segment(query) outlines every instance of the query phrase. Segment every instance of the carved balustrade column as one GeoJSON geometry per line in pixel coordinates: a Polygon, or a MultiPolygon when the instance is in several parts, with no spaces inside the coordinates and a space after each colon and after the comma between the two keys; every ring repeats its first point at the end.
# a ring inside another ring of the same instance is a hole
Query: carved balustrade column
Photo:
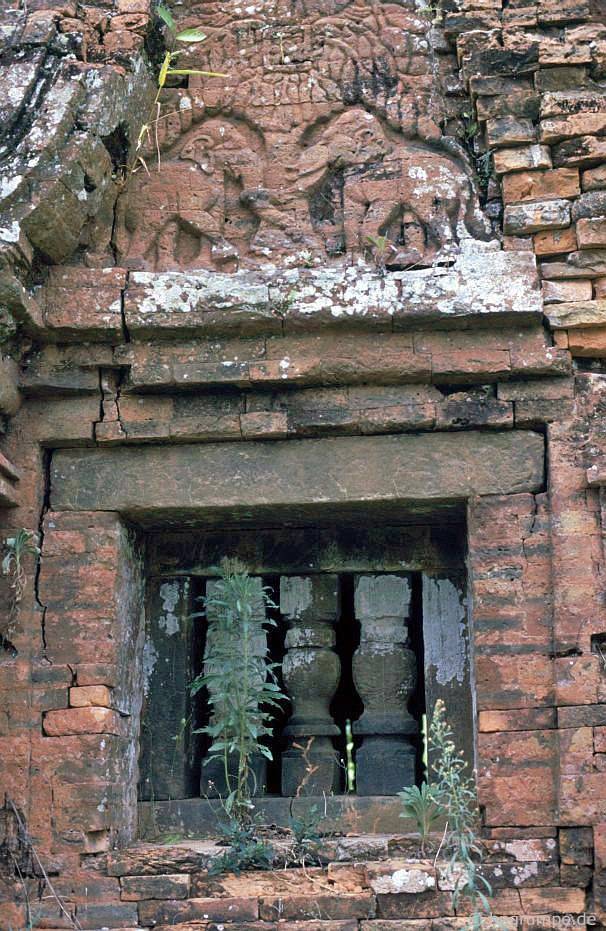
{"type": "MultiPolygon", "coordinates": [[[[214,760],[201,768],[200,794],[205,797],[224,797],[228,791],[225,778],[225,768],[222,760],[214,760]]],[[[266,781],[266,760],[260,754],[253,758],[253,777],[251,789],[257,795],[264,794],[266,781]]],[[[263,597],[263,582],[260,577],[252,579],[255,589],[255,595],[258,596],[253,613],[255,618],[259,620],[265,620],[266,616],[265,605],[263,597]]],[[[267,634],[264,632],[253,640],[252,647],[252,655],[266,661],[268,652],[267,634]]],[[[217,580],[208,580],[206,590],[206,598],[212,598],[216,593],[217,580]]],[[[219,608],[209,605],[206,610],[207,620],[213,620],[219,608]]],[[[237,772],[237,761],[234,757],[229,764],[230,776],[235,776],[237,772]]],[[[210,633],[207,638],[204,667],[206,672],[209,668],[207,657],[210,644],[210,633]]],[[[215,715],[216,707],[212,691],[209,695],[209,699],[215,710],[211,714],[211,724],[215,715]]],[[[234,646],[237,653],[240,649],[239,640],[234,646]]]]}
{"type": "Polygon", "coordinates": [[[313,795],[337,791],[339,787],[339,759],[333,744],[333,737],[340,733],[329,712],[330,703],[338,685],[340,674],[340,661],[333,649],[335,642],[334,626],[338,615],[338,578],[335,574],[297,577],[282,577],[280,588],[280,609],[289,626],[286,638],[286,654],[283,664],[283,679],[292,704],[292,713],[284,733],[289,739],[289,746],[282,756],[282,796],[293,796],[297,794],[313,795]]]}
{"type": "Polygon", "coordinates": [[[356,752],[356,786],[358,795],[392,795],[415,782],[415,763],[416,753],[413,741],[419,727],[408,710],[408,704],[415,687],[417,674],[415,654],[406,647],[408,640],[407,620],[410,608],[411,590],[408,578],[394,575],[364,575],[357,578],[355,588],[355,615],[361,626],[360,645],[353,656],[353,677],[358,692],[364,704],[364,713],[353,725],[353,734],[363,736],[362,747],[356,752]]]}

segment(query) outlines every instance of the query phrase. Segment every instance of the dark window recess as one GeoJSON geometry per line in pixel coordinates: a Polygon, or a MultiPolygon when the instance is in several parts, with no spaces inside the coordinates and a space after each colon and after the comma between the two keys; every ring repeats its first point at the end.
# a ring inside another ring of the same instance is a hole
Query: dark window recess
{"type": "MultiPolygon", "coordinates": [[[[442,576],[420,573],[368,572],[318,573],[306,576],[264,575],[261,582],[270,587],[277,609],[270,609],[277,626],[268,628],[268,658],[282,667],[281,685],[292,701],[275,716],[270,746],[274,762],[258,765],[259,795],[281,796],[330,794],[347,792],[346,727],[352,725],[357,795],[391,795],[424,777],[422,723],[426,712],[439,696],[446,700],[454,730],[471,763],[473,751],[471,705],[463,575],[457,572],[442,576]]],[[[201,671],[206,647],[206,619],[192,615],[200,611],[207,581],[199,576],[150,579],[148,598],[148,633],[145,651],[146,688],[142,718],[139,798],[146,801],[224,795],[221,767],[203,765],[210,744],[206,736],[195,732],[209,722],[209,697],[203,690],[192,700],[187,684],[201,671]]]]}

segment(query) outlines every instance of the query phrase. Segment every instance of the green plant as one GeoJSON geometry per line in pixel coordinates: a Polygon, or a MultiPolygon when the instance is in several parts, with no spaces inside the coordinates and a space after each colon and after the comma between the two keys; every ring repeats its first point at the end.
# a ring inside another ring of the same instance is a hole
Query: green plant
{"type": "Polygon", "coordinates": [[[160,150],[157,133],[157,126],[161,118],[161,105],[160,98],[168,78],[172,76],[179,76],[200,75],[208,77],[227,77],[224,73],[206,71],[197,69],[173,67],[182,50],[175,50],[175,43],[186,45],[204,42],[207,37],[198,27],[193,27],[177,32],[174,19],[169,9],[161,4],[156,7],[156,14],[165,23],[169,33],[169,47],[165,53],[158,73],[156,94],[145,121],[142,125],[138,136],[129,173],[136,171],[141,166],[148,172],[147,165],[143,157],[142,151],[146,142],[150,141],[153,126],[158,160],[158,167],[160,167],[160,150]]]}
{"type": "Polygon", "coordinates": [[[415,785],[404,788],[398,795],[402,802],[403,809],[400,818],[414,818],[420,837],[420,848],[421,856],[425,855],[426,845],[432,828],[435,824],[445,813],[437,787],[431,786],[425,780],[420,787],[415,785]]]}
{"type": "Polygon", "coordinates": [[[382,235],[367,235],[365,238],[365,244],[376,266],[380,271],[384,272],[389,256],[397,251],[394,246],[386,236],[382,235]]]}
{"type": "Polygon", "coordinates": [[[440,0],[430,0],[430,2],[426,4],[419,9],[419,13],[432,23],[439,22],[441,19],[442,12],[440,8],[440,0]]]}
{"type": "Polygon", "coordinates": [[[230,847],[227,851],[213,861],[209,869],[209,875],[215,875],[225,872],[232,872],[238,874],[245,870],[255,869],[260,870],[270,870],[274,864],[275,852],[270,843],[258,837],[258,826],[252,819],[246,824],[242,824],[234,819],[230,819],[227,824],[219,826],[219,830],[224,842],[230,847]]]}
{"type": "Polygon", "coordinates": [[[454,743],[452,730],[448,724],[444,702],[439,698],[435,705],[429,729],[429,756],[435,775],[435,790],[446,815],[445,847],[451,853],[446,874],[453,884],[452,905],[456,909],[464,896],[472,909],[470,927],[475,931],[479,931],[482,925],[482,915],[492,918],[492,912],[488,898],[492,893],[491,885],[481,872],[483,852],[478,836],[479,824],[479,814],[474,782],[469,773],[468,764],[454,743]]]}
{"type": "Polygon", "coordinates": [[[211,742],[205,763],[222,760],[227,794],[223,801],[226,814],[242,827],[248,822],[252,807],[251,796],[256,788],[252,761],[262,755],[271,761],[273,755],[263,740],[270,735],[273,712],[286,698],[277,681],[277,664],[267,662],[267,648],[258,649],[266,639],[265,625],[274,625],[273,621],[266,619],[263,608],[274,607],[266,588],[259,589],[258,583],[238,560],[223,559],[220,568],[220,576],[213,595],[204,599],[207,618],[207,646],[203,672],[190,683],[191,694],[195,695],[203,688],[207,688],[213,714],[208,725],[195,731],[207,734],[211,742]]]}
{"type": "Polygon", "coordinates": [[[5,553],[1,565],[2,573],[8,577],[12,595],[9,611],[9,628],[4,636],[10,636],[14,626],[27,583],[27,578],[23,562],[24,558],[29,555],[37,557],[40,555],[40,549],[35,541],[36,537],[34,533],[25,529],[19,529],[15,535],[5,539],[5,553]]]}
{"type": "Polygon", "coordinates": [[[299,814],[295,814],[294,810],[295,798],[290,801],[288,825],[294,839],[294,843],[291,853],[291,861],[300,866],[306,866],[311,862],[317,864],[321,864],[319,845],[322,835],[320,827],[324,819],[324,815],[316,804],[307,807],[305,802],[299,814]]]}

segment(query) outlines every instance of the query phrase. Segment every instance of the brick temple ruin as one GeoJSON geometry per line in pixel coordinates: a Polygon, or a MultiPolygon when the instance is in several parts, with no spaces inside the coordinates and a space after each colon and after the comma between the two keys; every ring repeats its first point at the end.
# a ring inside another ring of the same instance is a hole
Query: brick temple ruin
{"type": "Polygon", "coordinates": [[[175,929],[182,931],[448,931],[468,927],[464,905],[455,911],[441,862],[419,857],[395,792],[422,776],[422,719],[441,697],[476,778],[493,911],[505,928],[557,927],[565,919],[597,927],[606,919],[606,631],[604,550],[606,463],[606,7],[603,0],[448,0],[435,6],[412,0],[253,0],[252,5],[181,0],[172,11],[180,27],[201,27],[207,40],[184,48],[178,68],[219,71],[224,77],[172,76],[143,149],[135,148],[152,103],[168,31],[146,0],[34,0],[4,6],[0,156],[0,522],[2,545],[24,529],[41,553],[24,555],[21,598],[9,573],[0,579],[0,928],[175,929]],[[203,663],[204,620],[193,616],[224,555],[238,556],[273,593],[277,626],[268,643],[292,702],[277,718],[258,806],[268,820],[282,825],[305,770],[301,747],[311,744],[315,775],[305,794],[327,806],[322,866],[210,878],[217,810],[195,725],[208,712],[186,687],[203,663]],[[342,762],[346,721],[352,721],[358,789],[347,793],[342,762]]]}

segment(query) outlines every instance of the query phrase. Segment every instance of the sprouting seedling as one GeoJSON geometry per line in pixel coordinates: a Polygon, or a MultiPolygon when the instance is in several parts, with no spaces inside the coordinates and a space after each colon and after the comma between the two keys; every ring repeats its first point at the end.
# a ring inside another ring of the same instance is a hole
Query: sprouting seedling
{"type": "Polygon", "coordinates": [[[156,94],[147,120],[142,125],[137,138],[131,172],[135,172],[140,165],[149,173],[146,163],[141,153],[144,143],[151,139],[151,127],[154,126],[154,135],[159,168],[160,166],[160,149],[158,137],[158,124],[161,118],[161,109],[160,96],[169,76],[180,76],[199,75],[207,77],[227,77],[225,73],[188,68],[179,68],[173,66],[183,49],[174,49],[175,42],[187,45],[204,42],[207,37],[198,27],[191,27],[176,33],[176,23],[169,9],[163,5],[159,5],[156,9],[156,13],[169,29],[171,40],[171,48],[166,51],[158,74],[156,94]]]}
{"type": "Polygon", "coordinates": [[[373,259],[376,266],[382,271],[384,271],[389,256],[396,251],[394,246],[386,236],[382,235],[367,235],[365,238],[365,243],[371,253],[373,259]]]}
{"type": "Polygon", "coordinates": [[[40,548],[35,542],[35,536],[33,532],[21,528],[15,535],[5,539],[5,554],[2,560],[1,567],[3,575],[7,576],[12,593],[12,601],[10,613],[11,619],[15,618],[27,584],[27,578],[23,562],[24,557],[28,555],[40,556],[40,548]]]}

